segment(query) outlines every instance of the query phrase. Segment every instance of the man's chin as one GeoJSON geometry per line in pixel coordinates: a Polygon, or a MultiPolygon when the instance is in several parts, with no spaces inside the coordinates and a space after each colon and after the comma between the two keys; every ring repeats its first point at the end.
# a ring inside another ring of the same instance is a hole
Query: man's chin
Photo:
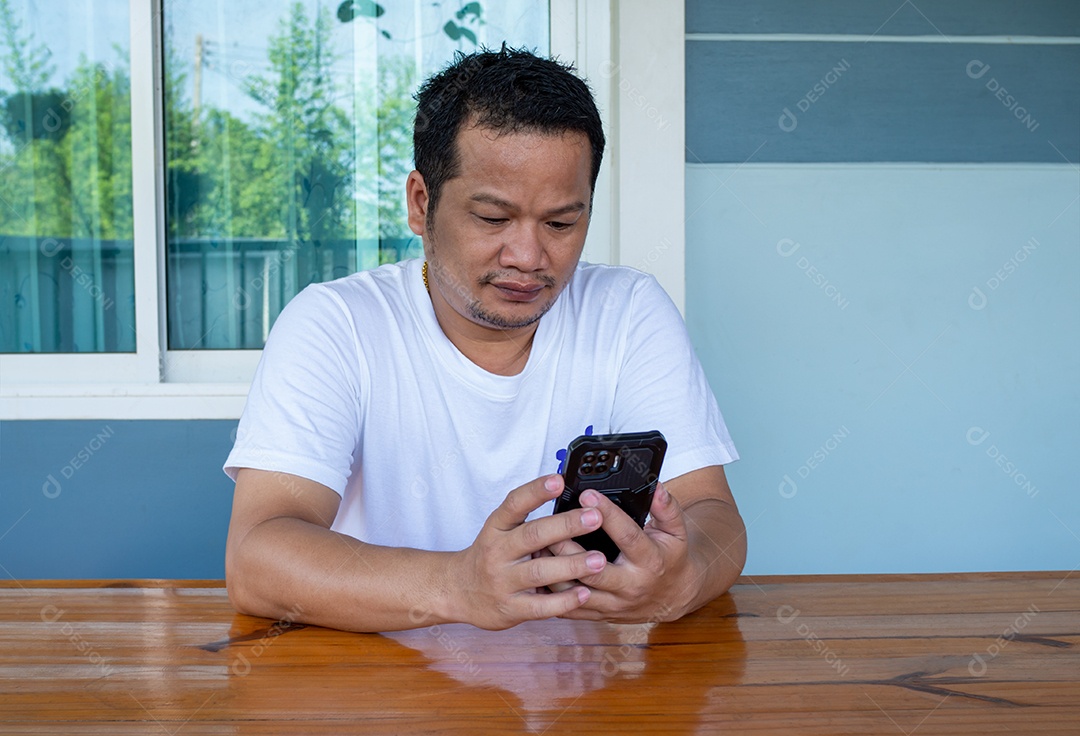
{"type": "Polygon", "coordinates": [[[489,309],[481,304],[474,304],[470,310],[473,320],[480,324],[490,327],[503,330],[513,330],[525,328],[531,326],[544,316],[550,309],[555,301],[551,301],[541,306],[531,305],[529,309],[513,310],[502,309],[498,310],[489,309]]]}

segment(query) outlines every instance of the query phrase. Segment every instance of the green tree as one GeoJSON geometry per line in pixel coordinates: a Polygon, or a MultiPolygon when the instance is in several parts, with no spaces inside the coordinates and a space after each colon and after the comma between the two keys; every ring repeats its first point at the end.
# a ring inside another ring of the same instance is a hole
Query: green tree
{"type": "Polygon", "coordinates": [[[378,158],[376,164],[377,178],[373,183],[377,198],[381,263],[394,262],[420,253],[420,242],[408,228],[405,201],[405,180],[413,167],[412,154],[412,128],[417,106],[412,96],[417,84],[415,63],[410,57],[385,57],[380,64],[378,72],[377,144],[378,158]]]}
{"type": "Polygon", "coordinates": [[[32,34],[25,34],[6,0],[0,0],[0,31],[4,47],[1,66],[14,89],[1,91],[3,126],[8,145],[0,149],[0,233],[7,235],[62,238],[125,239],[132,238],[131,201],[130,83],[122,50],[116,49],[118,61],[111,70],[105,64],[89,62],[84,55],[61,89],[48,86],[55,70],[49,61],[51,55],[46,46],[34,43],[32,34]]]}
{"type": "Polygon", "coordinates": [[[33,45],[33,39],[30,34],[22,35],[21,26],[8,0],[0,0],[0,28],[7,51],[2,58],[2,65],[5,73],[11,80],[15,90],[26,92],[41,92],[56,69],[50,65],[51,52],[45,45],[33,45]]]}
{"type": "Polygon", "coordinates": [[[26,33],[7,0],[0,0],[0,122],[3,132],[0,144],[0,350],[28,352],[109,351],[133,350],[134,307],[131,272],[132,238],[132,202],[130,88],[126,54],[118,47],[113,65],[81,56],[60,86],[54,86],[55,71],[48,48],[26,33]]]}
{"type": "Polygon", "coordinates": [[[351,181],[355,163],[352,151],[353,131],[349,117],[335,102],[336,92],[332,67],[337,58],[328,38],[332,20],[328,9],[309,19],[302,3],[296,2],[282,21],[280,33],[270,39],[268,53],[271,70],[269,77],[254,77],[250,83],[252,94],[266,109],[257,119],[265,139],[264,158],[277,202],[285,218],[286,237],[291,240],[311,241],[344,236],[352,231],[351,181]]]}

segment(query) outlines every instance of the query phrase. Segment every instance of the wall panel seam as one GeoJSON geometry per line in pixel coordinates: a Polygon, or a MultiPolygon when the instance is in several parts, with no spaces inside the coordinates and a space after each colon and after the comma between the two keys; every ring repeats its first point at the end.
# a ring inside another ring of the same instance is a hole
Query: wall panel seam
{"type": "Polygon", "coordinates": [[[796,34],[780,33],[776,34],[724,33],[685,33],[686,42],[753,42],[868,43],[938,43],[1028,45],[1080,45],[1080,37],[1074,36],[951,36],[937,35],[897,36],[854,34],[796,34]]]}

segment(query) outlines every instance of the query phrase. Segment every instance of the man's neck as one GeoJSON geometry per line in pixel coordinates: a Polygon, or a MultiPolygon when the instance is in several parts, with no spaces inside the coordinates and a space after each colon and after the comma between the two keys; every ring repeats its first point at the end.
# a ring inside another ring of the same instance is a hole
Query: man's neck
{"type": "Polygon", "coordinates": [[[517,375],[523,371],[528,362],[535,335],[542,317],[525,326],[513,328],[503,328],[472,319],[459,312],[446,298],[433,279],[429,279],[425,262],[424,283],[440,328],[453,345],[469,360],[489,373],[506,376],[517,375]]]}
{"type": "Polygon", "coordinates": [[[448,305],[436,303],[435,311],[437,320],[445,335],[464,356],[481,368],[496,375],[510,376],[519,374],[526,367],[539,321],[522,328],[496,331],[465,320],[448,305]],[[447,311],[451,314],[442,314],[447,311]]]}

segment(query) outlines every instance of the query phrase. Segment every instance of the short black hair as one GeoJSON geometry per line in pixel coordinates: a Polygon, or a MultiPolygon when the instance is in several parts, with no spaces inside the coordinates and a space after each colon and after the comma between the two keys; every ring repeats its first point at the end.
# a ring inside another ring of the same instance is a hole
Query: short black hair
{"type": "Polygon", "coordinates": [[[413,131],[415,169],[423,176],[428,192],[428,214],[434,213],[443,183],[458,175],[459,162],[456,138],[463,126],[470,123],[501,133],[533,132],[557,134],[573,131],[584,133],[589,139],[591,150],[590,191],[594,190],[603,155],[605,140],[600,116],[589,87],[574,72],[573,66],[539,56],[525,49],[508,48],[505,43],[499,51],[485,49],[469,54],[458,52],[449,66],[423,83],[416,95],[418,105],[413,131]]]}

